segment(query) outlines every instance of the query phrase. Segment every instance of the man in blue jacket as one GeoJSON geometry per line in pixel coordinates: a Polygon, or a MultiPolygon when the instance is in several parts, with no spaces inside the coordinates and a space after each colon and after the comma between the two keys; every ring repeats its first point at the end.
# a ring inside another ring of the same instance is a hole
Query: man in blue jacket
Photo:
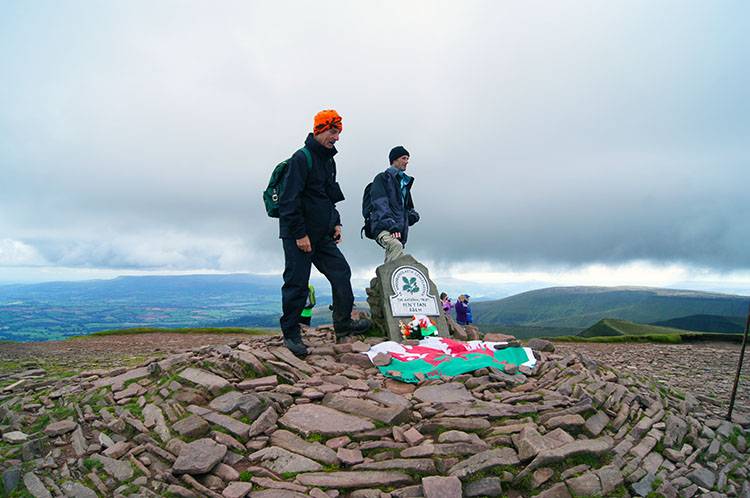
{"type": "Polygon", "coordinates": [[[419,214],[415,211],[411,191],[414,179],[405,173],[410,157],[409,152],[402,146],[396,146],[389,153],[390,167],[380,173],[374,178],[370,192],[373,206],[370,216],[371,230],[375,237],[376,242],[385,249],[385,263],[403,256],[408,234],[409,227],[419,221],[419,214]]]}
{"type": "Polygon", "coordinates": [[[347,261],[337,246],[342,240],[340,216],[334,205],[345,198],[336,180],[336,166],[333,156],[338,152],[334,146],[342,130],[342,119],[335,110],[324,110],[315,116],[313,132],[308,134],[304,147],[307,151],[300,149],[290,158],[284,177],[285,185],[279,200],[279,225],[285,259],[285,267],[283,275],[282,300],[283,315],[280,320],[285,346],[300,358],[307,355],[307,349],[301,338],[299,320],[308,295],[311,264],[315,266],[331,283],[333,299],[333,322],[337,338],[369,329],[372,323],[368,320],[352,320],[351,315],[354,299],[351,283],[351,271],[347,261]],[[310,154],[311,163],[310,167],[306,152],[310,154]]]}

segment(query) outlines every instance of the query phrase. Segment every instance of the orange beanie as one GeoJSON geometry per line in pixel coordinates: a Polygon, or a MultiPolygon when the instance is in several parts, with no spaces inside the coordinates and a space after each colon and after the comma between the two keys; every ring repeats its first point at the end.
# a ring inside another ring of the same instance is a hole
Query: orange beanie
{"type": "Polygon", "coordinates": [[[316,135],[325,131],[330,128],[337,128],[340,132],[342,129],[342,117],[334,110],[323,110],[316,114],[314,120],[314,128],[313,133],[316,135]]]}

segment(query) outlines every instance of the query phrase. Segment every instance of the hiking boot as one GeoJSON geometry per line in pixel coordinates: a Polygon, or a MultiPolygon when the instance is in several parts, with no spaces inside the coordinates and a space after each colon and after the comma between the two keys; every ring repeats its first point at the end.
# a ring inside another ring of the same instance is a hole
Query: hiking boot
{"type": "Polygon", "coordinates": [[[372,322],[368,319],[364,319],[354,320],[350,319],[342,324],[334,325],[335,334],[338,339],[353,334],[361,334],[368,330],[372,327],[372,322]]]}
{"type": "Polygon", "coordinates": [[[296,356],[302,358],[307,356],[308,352],[307,348],[300,337],[297,338],[284,338],[283,342],[286,347],[296,356]]]}

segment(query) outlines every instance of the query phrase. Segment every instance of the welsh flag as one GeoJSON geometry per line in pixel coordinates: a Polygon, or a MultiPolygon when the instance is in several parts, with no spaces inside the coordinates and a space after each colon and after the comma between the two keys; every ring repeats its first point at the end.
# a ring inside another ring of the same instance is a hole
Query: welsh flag
{"type": "Polygon", "coordinates": [[[508,344],[495,342],[473,341],[463,342],[440,337],[431,336],[421,340],[418,346],[409,346],[390,341],[372,346],[366,353],[371,361],[379,353],[390,353],[393,359],[388,366],[378,367],[383,374],[407,382],[419,382],[414,373],[421,372],[428,378],[439,377],[444,375],[453,376],[487,367],[496,367],[502,370],[504,365],[510,363],[531,368],[535,365],[536,360],[531,349],[526,347],[509,347],[502,349],[495,349],[496,344],[508,344]],[[400,372],[400,377],[386,374],[389,370],[400,372]]]}

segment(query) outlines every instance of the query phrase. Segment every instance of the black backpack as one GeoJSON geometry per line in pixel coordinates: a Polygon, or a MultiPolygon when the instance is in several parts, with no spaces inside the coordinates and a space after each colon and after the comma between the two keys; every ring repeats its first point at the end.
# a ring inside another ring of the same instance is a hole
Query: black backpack
{"type": "Polygon", "coordinates": [[[367,238],[375,240],[375,236],[372,232],[370,217],[373,207],[371,195],[372,181],[364,189],[362,204],[362,214],[364,218],[364,224],[361,230],[361,239],[363,233],[367,238]]]}
{"type": "MultiPolygon", "coordinates": [[[[275,218],[279,218],[279,200],[282,192],[285,186],[284,175],[291,157],[279,163],[274,169],[271,175],[267,188],[263,191],[262,195],[266,210],[269,217],[275,218]]],[[[300,149],[306,156],[309,170],[312,170],[312,158],[308,149],[304,147],[300,149]]]]}

